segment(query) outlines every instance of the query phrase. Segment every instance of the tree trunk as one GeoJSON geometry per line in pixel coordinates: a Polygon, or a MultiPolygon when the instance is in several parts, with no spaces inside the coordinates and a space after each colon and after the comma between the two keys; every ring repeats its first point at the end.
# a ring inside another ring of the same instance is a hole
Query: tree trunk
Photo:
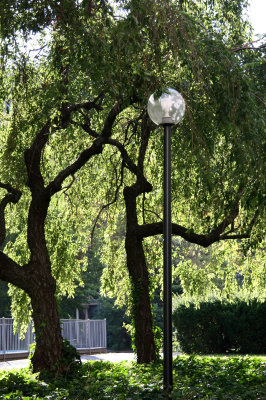
{"type": "Polygon", "coordinates": [[[34,372],[49,371],[60,374],[67,370],[67,366],[65,362],[61,357],[62,356],[63,342],[61,334],[60,323],[55,295],[56,289],[56,280],[52,277],[50,268],[39,262],[37,263],[32,261],[28,264],[23,266],[19,265],[2,252],[0,252],[0,279],[9,282],[23,290],[28,294],[31,300],[32,310],[35,332],[36,349],[32,360],[34,372]]]}
{"type": "MultiPolygon", "coordinates": [[[[132,317],[135,329],[135,344],[137,352],[137,363],[147,363],[156,361],[156,348],[153,329],[153,320],[151,308],[149,288],[150,284],[148,270],[146,263],[145,256],[142,244],[142,237],[138,235],[138,229],[136,201],[138,195],[143,189],[142,185],[138,184],[124,188],[124,196],[126,207],[127,225],[125,245],[127,257],[127,265],[132,287],[132,317]]],[[[145,185],[143,190],[147,189],[145,185]]]]}
{"type": "Polygon", "coordinates": [[[56,290],[56,282],[52,275],[50,259],[46,243],[44,226],[50,198],[45,196],[33,195],[28,218],[28,242],[31,253],[31,259],[26,268],[29,279],[30,285],[27,291],[31,299],[35,332],[36,347],[32,361],[34,372],[41,371],[49,371],[60,374],[66,370],[66,366],[61,358],[63,346],[63,340],[61,334],[60,324],[57,304],[55,296],[56,290]]]}
{"type": "Polygon", "coordinates": [[[66,367],[62,359],[60,360],[62,355],[63,341],[61,333],[57,304],[55,296],[55,292],[56,286],[54,278],[50,275],[44,276],[43,271],[42,272],[42,276],[38,283],[34,282],[30,290],[30,295],[33,312],[33,317],[35,332],[36,347],[32,361],[34,372],[43,371],[50,371],[61,374],[65,371],[66,367]]]}
{"type": "Polygon", "coordinates": [[[156,348],[153,329],[153,321],[151,309],[149,289],[149,277],[142,244],[142,240],[133,235],[127,234],[126,239],[127,264],[132,286],[132,316],[135,328],[135,344],[137,352],[137,363],[147,363],[156,361],[156,348]]]}

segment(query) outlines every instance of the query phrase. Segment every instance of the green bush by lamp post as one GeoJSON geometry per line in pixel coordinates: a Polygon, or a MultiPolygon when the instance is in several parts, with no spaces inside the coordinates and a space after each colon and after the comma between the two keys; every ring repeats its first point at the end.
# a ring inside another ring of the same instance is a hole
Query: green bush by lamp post
{"type": "Polygon", "coordinates": [[[163,285],[164,341],[164,388],[169,392],[171,392],[173,385],[172,358],[172,269],[171,238],[172,231],[171,212],[171,127],[175,125],[181,121],[185,112],[185,103],[181,94],[172,88],[168,88],[166,92],[162,93],[160,97],[156,98],[154,94],[151,95],[148,102],[148,112],[149,116],[154,123],[164,127],[164,224],[164,231],[163,272],[163,285]]]}

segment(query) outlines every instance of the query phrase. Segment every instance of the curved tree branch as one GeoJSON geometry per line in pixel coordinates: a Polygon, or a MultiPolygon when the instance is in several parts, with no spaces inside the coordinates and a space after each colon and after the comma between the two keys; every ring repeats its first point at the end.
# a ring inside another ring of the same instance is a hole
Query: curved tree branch
{"type": "MultiPolygon", "coordinates": [[[[187,228],[178,224],[172,223],[172,234],[179,236],[191,243],[197,244],[203,247],[208,247],[214,243],[222,240],[231,239],[240,239],[249,238],[251,234],[227,235],[221,235],[218,230],[215,229],[208,234],[198,234],[191,231],[187,228]]],[[[143,238],[160,234],[163,234],[163,222],[159,222],[157,223],[147,224],[137,227],[137,233],[139,237],[143,238]]]]}
{"type": "Polygon", "coordinates": [[[260,209],[260,207],[258,207],[250,223],[247,231],[246,234],[232,234],[232,235],[229,233],[233,233],[233,230],[222,235],[221,235],[219,240],[236,239],[238,239],[249,238],[253,227],[254,226],[259,215],[260,209]]]}
{"type": "Polygon", "coordinates": [[[143,172],[145,156],[148,145],[151,129],[151,123],[147,113],[146,111],[145,114],[142,119],[141,124],[141,143],[138,158],[138,167],[142,174],[143,174],[143,172]]]}
{"type": "Polygon", "coordinates": [[[92,101],[90,101],[74,104],[67,107],[66,108],[66,112],[70,114],[75,111],[79,111],[79,110],[83,109],[87,111],[94,109],[100,111],[104,110],[103,109],[102,106],[102,102],[104,98],[104,97],[103,93],[101,93],[92,101]]]}
{"type": "Polygon", "coordinates": [[[88,160],[93,156],[102,152],[102,146],[104,143],[103,137],[100,137],[94,141],[91,147],[84,150],[75,161],[59,173],[53,181],[49,183],[45,190],[48,197],[50,197],[54,194],[61,190],[61,186],[64,180],[71,175],[74,175],[81,167],[85,165],[88,160]]]}
{"type": "MultiPolygon", "coordinates": [[[[81,167],[85,165],[88,160],[93,156],[102,152],[103,145],[107,143],[112,133],[113,126],[115,122],[116,118],[119,114],[127,105],[126,103],[117,102],[113,107],[108,114],[103,128],[101,134],[96,137],[92,144],[90,148],[85,149],[74,162],[59,173],[51,183],[47,186],[45,190],[46,194],[49,198],[54,194],[61,190],[61,186],[64,180],[71,175],[74,175],[81,167]]],[[[90,127],[86,124],[83,124],[82,127],[85,131],[90,127]]]]}
{"type": "Polygon", "coordinates": [[[4,216],[6,206],[10,203],[16,204],[19,200],[22,194],[21,191],[18,190],[14,188],[9,184],[5,184],[0,182],[0,188],[6,189],[8,192],[2,200],[0,204],[0,246],[4,243],[6,235],[5,216],[5,214],[4,216]]]}
{"type": "MultiPolygon", "coordinates": [[[[21,267],[9,257],[0,250],[0,279],[13,284],[25,290],[27,289],[28,281],[25,274],[25,270],[21,267]]],[[[4,215],[7,204],[11,203],[16,204],[20,200],[22,193],[17,189],[16,189],[9,184],[7,184],[0,182],[0,187],[8,191],[8,192],[2,200],[0,204],[0,246],[4,243],[6,235],[5,220],[5,215],[4,215]]]]}
{"type": "Polygon", "coordinates": [[[139,171],[138,168],[131,159],[128,154],[125,148],[122,144],[122,143],[115,139],[107,138],[105,140],[106,145],[107,144],[109,144],[116,147],[119,150],[122,157],[123,161],[125,165],[133,174],[137,176],[139,175],[139,171]]]}
{"type": "MultiPolygon", "coordinates": [[[[231,223],[233,227],[233,223],[239,212],[239,202],[242,195],[244,191],[244,188],[241,188],[237,195],[230,214],[228,217],[224,218],[224,220],[208,234],[198,234],[185,227],[178,224],[172,223],[172,234],[177,235],[181,237],[190,243],[194,243],[202,246],[207,247],[214,243],[222,240],[231,239],[238,239],[249,238],[253,225],[254,225],[259,213],[259,209],[258,208],[251,222],[247,233],[241,234],[231,234],[235,230],[231,229],[229,232],[225,232],[226,229],[231,223]]],[[[137,235],[142,238],[148,237],[163,233],[163,222],[159,222],[150,224],[138,225],[137,230],[137,235]]]]}
{"type": "Polygon", "coordinates": [[[0,279],[4,281],[12,284],[28,292],[29,289],[31,284],[31,279],[26,273],[25,268],[22,267],[1,251],[0,252],[0,279]]]}
{"type": "Polygon", "coordinates": [[[30,148],[25,150],[24,154],[25,162],[27,170],[28,177],[27,184],[33,193],[44,189],[44,181],[41,173],[40,166],[41,156],[43,149],[48,141],[51,124],[50,119],[39,132],[37,135],[30,148]]]}

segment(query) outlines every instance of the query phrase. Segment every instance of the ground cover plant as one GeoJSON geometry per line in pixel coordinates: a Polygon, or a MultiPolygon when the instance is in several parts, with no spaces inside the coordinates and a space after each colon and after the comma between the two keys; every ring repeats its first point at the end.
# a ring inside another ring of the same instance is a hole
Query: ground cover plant
{"type": "MultiPolygon", "coordinates": [[[[58,400],[74,399],[79,400],[112,400],[167,399],[162,387],[162,377],[163,367],[161,362],[153,364],[141,365],[131,362],[112,363],[100,361],[94,362],[90,361],[82,365],[79,372],[63,378],[53,379],[38,379],[38,374],[32,374],[29,369],[5,371],[0,371],[0,400],[39,400],[43,399],[58,400]]],[[[230,399],[237,400],[266,400],[266,357],[237,356],[233,357],[203,356],[178,356],[174,361],[174,388],[171,399],[176,400],[189,400],[193,399],[224,400],[230,399]]]]}

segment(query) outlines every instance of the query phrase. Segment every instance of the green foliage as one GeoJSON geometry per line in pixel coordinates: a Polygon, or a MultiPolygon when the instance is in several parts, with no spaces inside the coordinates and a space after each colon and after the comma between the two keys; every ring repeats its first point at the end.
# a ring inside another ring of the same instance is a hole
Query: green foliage
{"type": "Polygon", "coordinates": [[[70,298],[64,297],[59,299],[59,310],[61,318],[75,318],[75,314],[76,308],[82,309],[82,303],[89,303],[91,299],[96,300],[97,302],[97,306],[90,318],[95,319],[107,319],[107,337],[108,349],[119,351],[131,349],[131,340],[124,326],[125,324],[129,324],[130,322],[125,305],[117,305],[115,300],[104,295],[103,290],[100,294],[101,282],[101,277],[104,266],[100,261],[98,252],[101,250],[100,242],[94,237],[94,245],[89,250],[83,259],[84,264],[86,268],[82,273],[82,278],[84,286],[76,288],[74,297],[70,298]]]}
{"type": "Polygon", "coordinates": [[[81,362],[80,355],[75,347],[71,345],[69,341],[65,340],[63,342],[63,349],[61,358],[63,358],[59,361],[63,363],[62,364],[66,366],[67,370],[67,372],[65,373],[72,375],[78,372],[81,362]]]}
{"type": "Polygon", "coordinates": [[[25,370],[21,370],[3,371],[0,372],[0,399],[34,399],[38,399],[44,397],[47,392],[46,385],[45,385],[38,381],[38,374],[32,374],[29,370],[25,370]]]}
{"type": "Polygon", "coordinates": [[[266,275],[265,250],[265,240],[255,249],[245,247],[250,245],[245,241],[232,241],[213,244],[210,248],[205,249],[200,246],[192,244],[179,239],[175,238],[173,244],[173,278],[179,280],[183,295],[187,302],[192,301],[197,304],[201,301],[206,300],[215,294],[218,298],[229,299],[233,299],[236,293],[241,289],[241,294],[247,301],[252,298],[256,298],[260,301],[264,301],[266,297],[266,287],[265,282],[266,275]]]}
{"type": "Polygon", "coordinates": [[[31,310],[30,299],[28,295],[22,290],[18,288],[13,285],[9,284],[9,289],[8,293],[11,297],[11,311],[14,322],[13,326],[14,332],[19,332],[20,337],[23,338],[28,328],[31,318],[31,310]]]}
{"type": "MultiPolygon", "coordinates": [[[[69,375],[73,377],[79,374],[81,364],[81,360],[80,355],[75,347],[71,345],[68,340],[64,339],[63,342],[63,347],[61,356],[58,362],[59,365],[64,365],[64,371],[60,376],[64,376],[66,379],[69,375]]],[[[50,371],[42,371],[40,375],[41,379],[46,380],[50,380],[55,378],[55,371],[57,370],[57,366],[55,364],[50,371]]],[[[32,360],[36,347],[36,342],[30,345],[30,352],[29,359],[32,360]]],[[[32,362],[30,362],[30,368],[32,371],[32,362]]]]}
{"type": "Polygon", "coordinates": [[[266,310],[266,302],[259,302],[253,298],[247,303],[243,300],[236,298],[231,303],[222,301],[215,299],[200,302],[198,309],[192,302],[187,306],[184,302],[179,302],[173,313],[173,321],[176,331],[177,340],[182,351],[187,353],[206,354],[221,353],[258,354],[266,354],[266,328],[265,324],[266,310]]]}
{"type": "MultiPolygon", "coordinates": [[[[96,400],[137,400],[168,399],[162,388],[163,363],[151,364],[146,366],[133,363],[88,362],[81,366],[79,375],[70,375],[66,378],[56,378],[44,381],[38,379],[37,374],[33,375],[27,370],[0,371],[0,399],[25,400],[42,400],[48,398],[54,400],[81,400],[85,399],[96,400]]],[[[257,400],[266,396],[265,357],[211,357],[179,356],[173,361],[174,387],[172,395],[173,400],[195,399],[214,400],[257,400]]]]}
{"type": "Polygon", "coordinates": [[[11,316],[10,310],[11,308],[11,304],[10,299],[8,295],[8,285],[6,282],[0,281],[0,318],[3,317],[10,318],[11,316]]]}
{"type": "Polygon", "coordinates": [[[125,327],[130,323],[130,318],[127,314],[126,306],[118,307],[115,304],[115,300],[113,299],[101,297],[100,301],[95,313],[94,312],[93,318],[105,318],[107,321],[106,328],[107,326],[107,340],[108,350],[119,351],[131,350],[131,338],[128,333],[125,327]]]}
{"type": "MultiPolygon", "coordinates": [[[[103,266],[99,259],[99,257],[97,253],[99,249],[99,244],[95,243],[93,247],[89,249],[86,253],[82,255],[82,260],[83,269],[80,276],[79,280],[79,286],[74,288],[75,294],[68,291],[68,295],[62,296],[62,292],[58,294],[58,301],[60,317],[63,318],[76,318],[76,308],[82,308],[82,303],[88,303],[91,299],[96,300],[100,299],[100,288],[101,284],[100,282],[103,266]],[[82,284],[80,281],[82,279],[82,284]]],[[[66,268],[73,268],[73,265],[69,264],[66,268]]],[[[79,268],[76,272],[78,277],[80,272],[79,268]]],[[[74,285],[67,285],[72,287],[74,285]]]]}

